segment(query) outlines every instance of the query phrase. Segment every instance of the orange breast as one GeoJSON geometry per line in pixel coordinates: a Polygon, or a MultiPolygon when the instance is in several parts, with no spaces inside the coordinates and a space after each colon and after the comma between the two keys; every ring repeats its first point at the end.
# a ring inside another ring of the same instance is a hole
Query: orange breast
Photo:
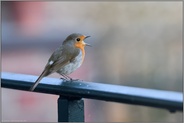
{"type": "Polygon", "coordinates": [[[82,52],[82,62],[83,62],[85,55],[85,48],[84,50],[85,45],[82,43],[84,42],[80,43],[76,43],[75,46],[75,47],[79,48],[82,52]]]}
{"type": "Polygon", "coordinates": [[[82,54],[82,62],[83,62],[85,55],[85,51],[84,47],[81,48],[82,54]]]}

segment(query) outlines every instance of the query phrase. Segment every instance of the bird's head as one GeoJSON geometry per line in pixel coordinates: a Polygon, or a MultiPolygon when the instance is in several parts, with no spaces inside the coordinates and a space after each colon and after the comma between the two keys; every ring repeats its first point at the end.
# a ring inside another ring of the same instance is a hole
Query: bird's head
{"type": "Polygon", "coordinates": [[[85,40],[85,39],[90,37],[91,36],[86,36],[78,33],[74,33],[70,35],[65,39],[64,43],[63,41],[63,44],[68,43],[75,45],[74,46],[74,47],[82,49],[86,46],[91,46],[91,45],[83,41],[85,40]]]}

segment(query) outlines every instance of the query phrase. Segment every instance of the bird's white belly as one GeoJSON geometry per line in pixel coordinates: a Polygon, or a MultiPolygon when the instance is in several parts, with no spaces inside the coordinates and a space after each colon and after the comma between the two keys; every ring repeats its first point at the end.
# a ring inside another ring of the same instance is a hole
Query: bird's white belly
{"type": "Polygon", "coordinates": [[[61,69],[58,71],[58,73],[67,75],[72,73],[74,71],[81,66],[83,58],[82,57],[82,52],[80,49],[80,52],[78,56],[76,56],[76,57],[73,61],[66,65],[61,69]]]}

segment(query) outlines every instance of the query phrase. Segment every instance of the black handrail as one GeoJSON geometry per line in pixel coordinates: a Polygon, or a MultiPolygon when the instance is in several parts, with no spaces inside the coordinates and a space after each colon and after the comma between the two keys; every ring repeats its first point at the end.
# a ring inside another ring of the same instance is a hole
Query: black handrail
{"type": "MultiPolygon", "coordinates": [[[[183,111],[183,93],[179,92],[160,90],[149,89],[134,87],[122,86],[120,85],[106,84],[91,82],[80,81],[70,82],[66,82],[61,79],[59,79],[46,77],[42,79],[40,83],[35,90],[35,92],[51,94],[61,95],[68,98],[85,98],[101,100],[108,101],[123,103],[130,104],[147,106],[159,108],[167,109],[172,112],[179,111],[183,111]]],[[[1,86],[5,88],[15,89],[20,90],[28,91],[31,86],[34,83],[38,76],[19,74],[2,72],[1,79],[1,86]]]]}

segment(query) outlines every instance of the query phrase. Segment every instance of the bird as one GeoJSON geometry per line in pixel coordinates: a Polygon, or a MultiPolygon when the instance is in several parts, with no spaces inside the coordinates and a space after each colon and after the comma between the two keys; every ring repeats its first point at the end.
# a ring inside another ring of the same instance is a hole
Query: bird
{"type": "Polygon", "coordinates": [[[34,91],[34,90],[41,80],[42,78],[47,76],[55,72],[59,74],[63,77],[65,78],[62,78],[66,80],[70,79],[70,81],[74,80],[70,77],[68,75],[75,71],[76,69],[80,67],[84,60],[85,54],[85,46],[92,46],[84,41],[85,39],[90,37],[91,36],[86,36],[82,34],[78,33],[72,33],[74,34],[70,34],[57,49],[53,52],[48,61],[42,73],[41,74],[32,86],[31,85],[30,91],[34,91]]]}

